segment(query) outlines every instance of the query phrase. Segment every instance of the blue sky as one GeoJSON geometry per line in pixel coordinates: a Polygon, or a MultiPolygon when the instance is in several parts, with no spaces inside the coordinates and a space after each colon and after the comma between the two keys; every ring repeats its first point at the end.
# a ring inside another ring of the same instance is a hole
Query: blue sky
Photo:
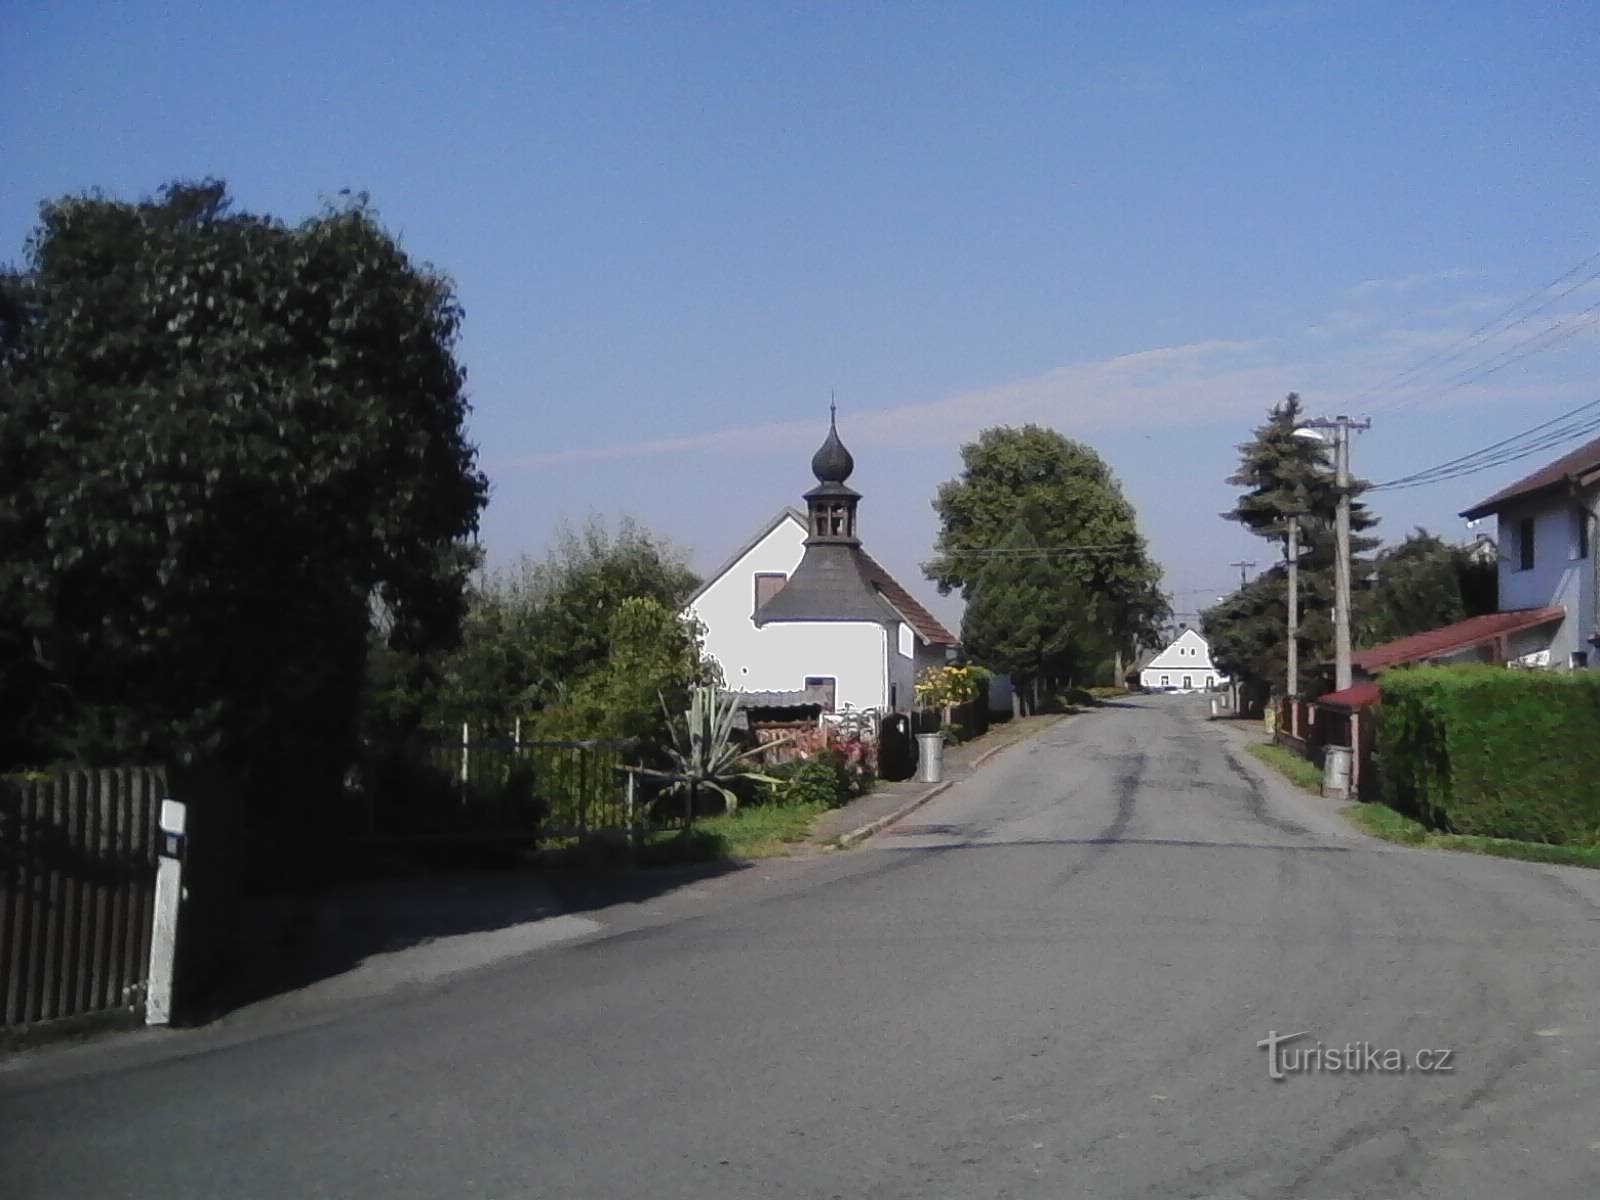
{"type": "MultiPolygon", "coordinates": [[[[413,254],[452,273],[465,306],[474,435],[495,489],[482,534],[495,562],[541,551],[559,521],[629,511],[683,544],[708,569],[778,505],[797,501],[835,389],[872,552],[914,586],[936,530],[929,497],[958,467],[958,445],[988,424],[1039,420],[1092,444],[1112,463],[1139,512],[1180,610],[1199,607],[1236,578],[1230,559],[1268,560],[1270,549],[1220,520],[1237,443],[1285,391],[1299,390],[1314,411],[1370,413],[1375,427],[1356,443],[1357,471],[1380,481],[1467,452],[1600,394],[1594,281],[1499,339],[1417,378],[1409,392],[1377,387],[1600,249],[1600,12],[1593,5],[1333,3],[1053,5],[356,4],[0,5],[0,258],[19,258],[39,199],[94,186],[131,199],[174,177],[225,177],[241,206],[297,220],[341,188],[365,189],[413,254]],[[1566,315],[1578,334],[1490,376],[1451,380],[1566,315]]],[[[1455,512],[1538,463],[1537,459],[1442,485],[1372,498],[1391,538],[1418,524],[1459,535],[1455,512]]]]}

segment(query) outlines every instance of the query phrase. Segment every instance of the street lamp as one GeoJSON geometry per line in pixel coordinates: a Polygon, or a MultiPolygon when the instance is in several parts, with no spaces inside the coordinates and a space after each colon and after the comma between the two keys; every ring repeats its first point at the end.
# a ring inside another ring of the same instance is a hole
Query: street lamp
{"type": "Polygon", "coordinates": [[[1349,436],[1352,429],[1363,430],[1371,427],[1371,421],[1355,421],[1343,414],[1331,419],[1314,419],[1294,431],[1294,436],[1327,440],[1318,430],[1333,429],[1337,500],[1336,523],[1335,596],[1335,691],[1351,687],[1352,675],[1350,633],[1350,577],[1351,573],[1349,436]]]}

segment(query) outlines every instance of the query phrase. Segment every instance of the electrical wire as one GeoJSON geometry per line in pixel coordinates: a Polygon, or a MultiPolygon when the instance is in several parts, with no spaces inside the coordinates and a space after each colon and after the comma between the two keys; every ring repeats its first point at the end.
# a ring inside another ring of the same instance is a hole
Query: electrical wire
{"type": "Polygon", "coordinates": [[[1502,327],[1501,323],[1528,304],[1600,259],[1600,251],[1596,251],[1565,272],[1516,302],[1483,324],[1444,347],[1409,367],[1349,397],[1344,403],[1346,407],[1373,394],[1391,389],[1431,368],[1453,361],[1491,339],[1517,327],[1571,293],[1600,277],[1600,270],[1595,271],[1502,327]]]}
{"type": "Polygon", "coordinates": [[[1594,400],[1477,450],[1426,469],[1373,485],[1366,491],[1399,490],[1429,485],[1479,473],[1535,454],[1600,430],[1600,400],[1594,400]]]}

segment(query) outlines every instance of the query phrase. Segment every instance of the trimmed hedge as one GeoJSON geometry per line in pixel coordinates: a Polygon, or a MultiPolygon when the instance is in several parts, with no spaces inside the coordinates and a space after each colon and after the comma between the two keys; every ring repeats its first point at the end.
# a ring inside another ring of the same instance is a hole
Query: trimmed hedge
{"type": "Polygon", "coordinates": [[[1390,806],[1436,830],[1562,845],[1600,845],[1600,673],[1551,674],[1482,666],[1404,668],[1381,677],[1382,714],[1377,737],[1386,799],[1390,806]]]}

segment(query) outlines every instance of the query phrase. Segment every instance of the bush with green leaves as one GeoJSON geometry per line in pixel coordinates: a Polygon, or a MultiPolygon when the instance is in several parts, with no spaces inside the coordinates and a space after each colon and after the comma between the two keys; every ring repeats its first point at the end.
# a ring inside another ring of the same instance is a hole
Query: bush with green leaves
{"type": "Polygon", "coordinates": [[[852,797],[852,781],[843,756],[833,751],[824,751],[811,758],[800,761],[780,792],[782,803],[799,804],[816,804],[831,808],[844,805],[852,797]]]}
{"type": "Polygon", "coordinates": [[[1387,802],[1435,830],[1570,845],[1600,845],[1600,675],[1519,671],[1487,666],[1413,668],[1389,672],[1382,678],[1378,749],[1387,802]]]}

